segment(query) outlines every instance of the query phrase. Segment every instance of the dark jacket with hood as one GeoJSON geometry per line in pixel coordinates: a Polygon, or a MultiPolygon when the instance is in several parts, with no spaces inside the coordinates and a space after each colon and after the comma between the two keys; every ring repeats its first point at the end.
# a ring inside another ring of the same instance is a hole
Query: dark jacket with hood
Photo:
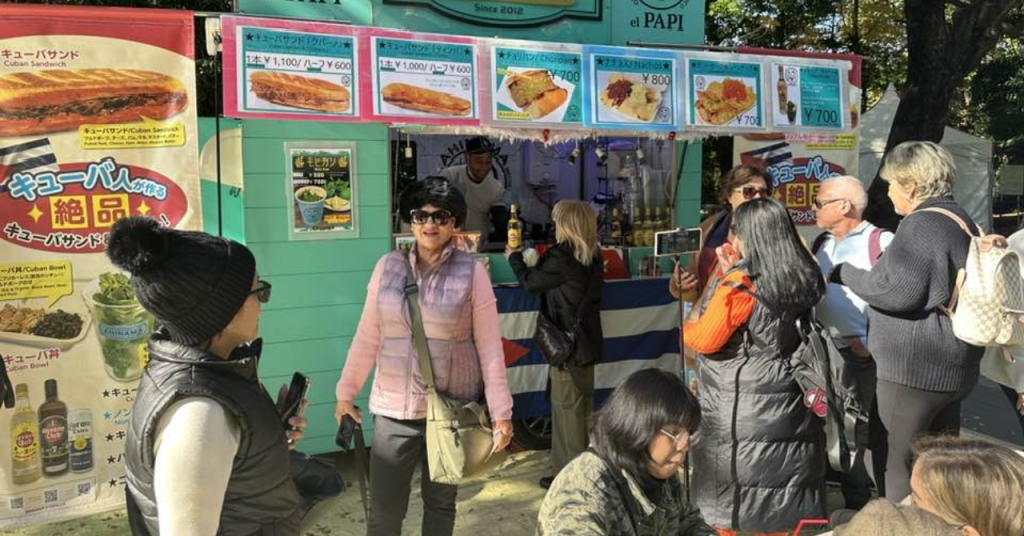
{"type": "MultiPolygon", "coordinates": [[[[699,436],[691,450],[694,469],[693,500],[709,523],[718,527],[744,531],[767,532],[791,530],[803,519],[825,517],[825,436],[822,423],[803,403],[803,393],[791,374],[789,358],[801,341],[793,322],[781,320],[758,299],[748,322],[736,330],[719,352],[698,358],[696,373],[702,417],[699,436]]],[[[700,306],[702,313],[714,292],[707,292],[700,306]]],[[[713,278],[709,286],[718,284],[718,278],[713,278]]]]}
{"type": "Polygon", "coordinates": [[[126,443],[127,493],[129,520],[133,534],[159,535],[159,506],[156,502],[154,480],[155,457],[153,452],[156,430],[161,417],[172,404],[184,398],[203,397],[217,401],[239,423],[240,443],[234,461],[222,509],[218,535],[257,535],[290,536],[299,534],[300,496],[292,478],[286,436],[274,403],[258,380],[257,365],[262,345],[260,340],[240,348],[227,361],[206,352],[170,341],[165,333],[157,332],[151,338],[148,346],[150,361],[140,382],[130,421],[126,443]]]}
{"type": "Polygon", "coordinates": [[[542,294],[542,307],[559,326],[567,330],[576,323],[577,316],[581,317],[577,338],[576,351],[568,362],[578,367],[589,366],[600,360],[602,354],[603,336],[600,305],[603,281],[603,263],[599,254],[595,254],[595,258],[590,266],[585,266],[575,258],[572,246],[566,242],[547,249],[535,268],[528,268],[520,252],[513,253],[508,260],[523,289],[533,294],[542,294]],[[581,302],[585,302],[581,310],[581,302]]]}

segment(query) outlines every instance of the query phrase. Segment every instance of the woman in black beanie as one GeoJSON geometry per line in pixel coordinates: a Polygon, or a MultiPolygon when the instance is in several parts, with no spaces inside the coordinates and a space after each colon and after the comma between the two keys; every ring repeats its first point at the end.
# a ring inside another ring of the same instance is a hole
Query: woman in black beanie
{"type": "Polygon", "coordinates": [[[239,535],[260,534],[293,535],[300,533],[300,495],[292,479],[288,451],[307,423],[300,417],[291,419],[288,432],[281,423],[275,404],[259,382],[256,369],[262,342],[257,338],[261,304],[269,301],[271,285],[258,279],[253,254],[242,244],[206,234],[163,228],[153,219],[131,216],[114,224],[106,254],[116,266],[129,272],[139,304],[154,315],[160,327],[147,343],[150,359],[139,385],[126,440],[127,500],[130,527],[135,535],[239,535]]]}

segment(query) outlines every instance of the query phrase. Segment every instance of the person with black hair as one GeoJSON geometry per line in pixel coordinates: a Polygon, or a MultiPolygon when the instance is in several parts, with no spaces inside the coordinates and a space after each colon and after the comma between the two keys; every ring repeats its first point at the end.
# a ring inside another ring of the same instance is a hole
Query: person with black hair
{"type": "Polygon", "coordinates": [[[696,373],[705,425],[701,440],[693,446],[694,500],[709,521],[720,529],[765,532],[792,530],[801,519],[823,517],[825,506],[825,436],[821,421],[803,404],[803,393],[790,373],[789,357],[801,344],[795,318],[806,318],[825,292],[825,281],[814,258],[799,237],[785,207],[775,199],[761,198],[745,202],[733,214],[733,241],[716,249],[719,267],[712,280],[713,289],[699,303],[700,319],[684,326],[684,343],[698,353],[696,373]]]}
{"type": "Polygon", "coordinates": [[[477,231],[481,232],[481,242],[485,244],[493,228],[491,216],[492,207],[502,204],[506,199],[507,194],[504,184],[496,178],[493,169],[493,157],[495,150],[493,143],[486,137],[478,136],[465,140],[465,163],[451,166],[441,171],[441,175],[463,194],[468,209],[461,229],[468,232],[477,231]]]}
{"type": "Polygon", "coordinates": [[[291,417],[287,432],[274,403],[258,380],[257,366],[262,345],[258,335],[260,308],[270,300],[271,285],[259,279],[253,254],[243,244],[204,233],[162,228],[156,220],[137,215],[117,222],[112,229],[106,254],[117,267],[129,272],[138,302],[156,318],[159,329],[152,334],[147,347],[150,359],[142,377],[132,409],[125,446],[126,496],[129,524],[133,535],[163,535],[183,536],[272,534],[298,535],[304,518],[302,499],[291,472],[289,452],[307,424],[303,417],[291,417]]]}
{"type": "Polygon", "coordinates": [[[403,221],[410,223],[417,242],[410,251],[394,250],[379,260],[370,279],[364,309],[337,387],[337,405],[335,416],[339,423],[346,414],[362,424],[362,413],[353,405],[372,369],[376,368],[368,409],[375,415],[373,445],[370,463],[370,516],[367,526],[367,536],[399,536],[407,512],[412,478],[417,466],[421,466],[421,486],[424,509],[422,535],[451,536],[455,525],[457,486],[432,482],[426,467],[427,451],[425,439],[427,402],[404,291],[410,266],[419,289],[418,298],[437,390],[452,399],[475,403],[485,397],[492,421],[495,450],[504,450],[512,438],[512,398],[508,387],[496,300],[486,268],[469,254],[455,248],[452,239],[455,229],[465,221],[468,207],[461,193],[442,177],[428,177],[409,186],[400,194],[399,209],[403,221]]]}
{"type": "Polygon", "coordinates": [[[686,501],[679,471],[701,423],[701,407],[678,375],[654,368],[636,371],[612,393],[604,407],[594,415],[590,449],[578,456],[557,475],[541,506],[536,534],[546,536],[562,535],[715,536],[715,530],[703,520],[700,511],[686,501]]]}

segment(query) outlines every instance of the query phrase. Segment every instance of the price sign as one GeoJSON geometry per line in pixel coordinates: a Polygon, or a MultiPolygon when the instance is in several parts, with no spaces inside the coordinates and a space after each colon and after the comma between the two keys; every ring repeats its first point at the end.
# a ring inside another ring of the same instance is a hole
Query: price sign
{"type": "Polygon", "coordinates": [[[574,51],[570,46],[556,46],[550,49],[495,46],[491,48],[492,84],[491,116],[493,121],[547,126],[580,125],[583,120],[582,98],[583,62],[578,46],[574,51]]]}
{"type": "Polygon", "coordinates": [[[797,62],[773,62],[771,66],[772,84],[774,88],[772,112],[773,125],[777,127],[800,127],[838,130],[843,128],[844,109],[843,84],[846,74],[840,67],[813,65],[797,62]]]}
{"type": "Polygon", "coordinates": [[[429,118],[450,118],[471,119],[477,117],[476,93],[476,60],[475,47],[471,44],[374,36],[370,40],[372,56],[373,74],[372,81],[374,114],[379,116],[429,118]]]}
{"type": "Polygon", "coordinates": [[[687,58],[688,117],[687,122],[688,126],[711,128],[718,130],[761,130],[764,126],[762,100],[762,67],[760,61],[731,61],[708,54],[695,54],[687,58]]]}
{"type": "Polygon", "coordinates": [[[619,128],[654,128],[660,130],[677,130],[676,86],[677,66],[675,54],[662,52],[608,47],[586,47],[590,89],[588,100],[590,113],[588,126],[619,128]]]}

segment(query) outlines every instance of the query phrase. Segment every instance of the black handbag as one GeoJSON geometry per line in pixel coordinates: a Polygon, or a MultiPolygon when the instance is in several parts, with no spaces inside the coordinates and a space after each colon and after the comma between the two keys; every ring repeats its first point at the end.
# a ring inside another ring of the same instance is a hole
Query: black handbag
{"type": "Polygon", "coordinates": [[[559,326],[547,313],[546,300],[542,300],[542,305],[537,318],[533,339],[542,355],[550,366],[558,368],[565,368],[569,360],[574,354],[578,344],[577,337],[582,318],[583,309],[587,301],[590,286],[588,285],[585,289],[578,308],[573,325],[567,330],[559,326]]]}

